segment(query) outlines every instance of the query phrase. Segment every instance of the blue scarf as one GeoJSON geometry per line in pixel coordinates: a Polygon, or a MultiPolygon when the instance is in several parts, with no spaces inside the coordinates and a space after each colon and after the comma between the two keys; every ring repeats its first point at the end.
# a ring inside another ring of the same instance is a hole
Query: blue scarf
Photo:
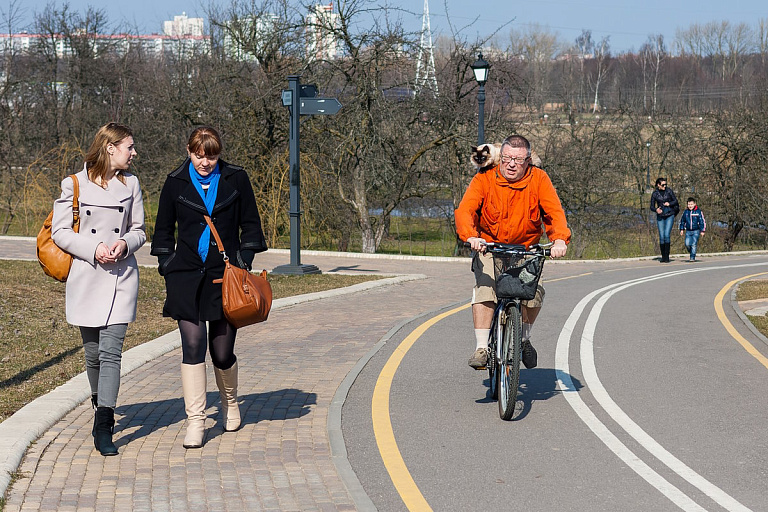
{"type": "MultiPolygon", "coordinates": [[[[220,171],[217,163],[213,171],[206,176],[200,175],[194,167],[191,161],[189,167],[189,174],[193,185],[203,201],[209,216],[211,215],[215,203],[220,176],[220,171]],[[209,185],[207,190],[202,189],[202,185],[209,185]]],[[[198,253],[204,263],[208,254],[208,250],[210,246],[210,239],[211,233],[210,228],[207,223],[198,242],[198,253]]]]}

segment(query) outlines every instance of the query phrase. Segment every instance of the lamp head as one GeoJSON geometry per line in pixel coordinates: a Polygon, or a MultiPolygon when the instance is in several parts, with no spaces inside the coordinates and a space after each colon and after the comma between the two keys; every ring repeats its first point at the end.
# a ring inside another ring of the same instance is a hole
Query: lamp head
{"type": "Polygon", "coordinates": [[[479,85],[484,85],[487,81],[489,70],[491,66],[488,62],[483,59],[482,53],[480,53],[477,60],[470,66],[472,68],[475,78],[479,85]]]}

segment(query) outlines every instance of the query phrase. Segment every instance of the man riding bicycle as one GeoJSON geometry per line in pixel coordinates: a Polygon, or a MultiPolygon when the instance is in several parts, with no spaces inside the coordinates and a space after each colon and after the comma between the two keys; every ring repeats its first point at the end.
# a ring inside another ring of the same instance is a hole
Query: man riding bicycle
{"type": "MultiPolygon", "coordinates": [[[[458,236],[469,243],[475,253],[471,262],[475,278],[472,301],[472,311],[477,347],[468,364],[474,369],[485,368],[488,357],[488,342],[496,301],[494,268],[492,256],[485,251],[485,242],[497,242],[509,244],[520,244],[528,247],[540,241],[543,223],[549,240],[555,244],[551,248],[551,258],[565,257],[571,234],[557,192],[545,171],[531,164],[531,150],[529,140],[519,135],[511,135],[501,145],[501,164],[489,171],[475,175],[464,195],[455,215],[458,236]]],[[[543,304],[545,289],[539,285],[534,299],[522,302],[522,360],[527,369],[537,366],[537,354],[530,341],[530,330],[543,304]]]]}

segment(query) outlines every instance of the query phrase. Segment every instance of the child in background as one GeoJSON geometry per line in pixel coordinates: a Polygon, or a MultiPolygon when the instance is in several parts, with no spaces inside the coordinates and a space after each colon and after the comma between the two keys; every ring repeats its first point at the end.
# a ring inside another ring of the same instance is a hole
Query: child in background
{"type": "Polygon", "coordinates": [[[695,198],[689,197],[687,200],[687,208],[684,210],[679,223],[680,235],[685,237],[685,245],[690,255],[689,262],[696,261],[697,244],[700,236],[704,235],[706,228],[706,222],[703,213],[698,207],[695,198]]]}

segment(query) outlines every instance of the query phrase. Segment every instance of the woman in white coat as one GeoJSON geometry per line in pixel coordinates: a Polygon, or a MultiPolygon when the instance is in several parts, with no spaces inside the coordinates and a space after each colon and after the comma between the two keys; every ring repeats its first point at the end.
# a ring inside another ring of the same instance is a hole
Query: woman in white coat
{"type": "Polygon", "coordinates": [[[73,181],[68,177],[61,182],[62,193],[53,208],[52,239],[58,246],[73,256],[73,262],[66,284],[66,322],[80,327],[86,362],[86,371],[91,388],[93,405],[96,409],[93,430],[94,444],[103,456],[117,455],[118,451],[112,440],[115,407],[119,389],[122,348],[128,324],[135,320],[139,282],[137,263],[134,254],[146,241],[142,194],[138,179],[125,171],[136,154],[131,128],[110,122],[99,129],[85,159],[84,169],[76,174],[79,185],[80,230],[77,234],[72,228],[73,181]]]}

